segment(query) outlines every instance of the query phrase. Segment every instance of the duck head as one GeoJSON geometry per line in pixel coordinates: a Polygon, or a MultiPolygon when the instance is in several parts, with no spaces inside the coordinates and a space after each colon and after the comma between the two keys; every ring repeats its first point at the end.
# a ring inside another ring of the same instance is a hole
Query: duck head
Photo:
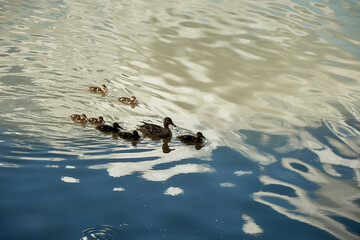
{"type": "Polygon", "coordinates": [[[116,121],[115,123],[114,121],[113,126],[115,129],[120,129],[118,128],[123,129],[116,121]]]}
{"type": "Polygon", "coordinates": [[[198,139],[201,138],[205,138],[201,132],[197,132],[196,136],[198,139]]]}
{"type": "Polygon", "coordinates": [[[99,122],[105,122],[102,116],[99,116],[98,119],[99,122]]]}
{"type": "Polygon", "coordinates": [[[81,114],[80,118],[83,119],[87,119],[87,116],[85,114],[81,114]]]}
{"type": "Polygon", "coordinates": [[[135,96],[131,96],[130,100],[133,102],[137,101],[136,100],[136,97],[135,96]]]}
{"type": "Polygon", "coordinates": [[[134,129],[132,133],[134,137],[139,137],[141,136],[137,133],[139,132],[135,130],[134,129]]]}
{"type": "Polygon", "coordinates": [[[171,125],[175,127],[177,126],[173,123],[171,118],[169,117],[165,117],[164,120],[164,125],[165,129],[168,125],[171,125]]]}
{"type": "Polygon", "coordinates": [[[105,92],[108,90],[106,86],[103,84],[101,85],[101,89],[105,92]]]}

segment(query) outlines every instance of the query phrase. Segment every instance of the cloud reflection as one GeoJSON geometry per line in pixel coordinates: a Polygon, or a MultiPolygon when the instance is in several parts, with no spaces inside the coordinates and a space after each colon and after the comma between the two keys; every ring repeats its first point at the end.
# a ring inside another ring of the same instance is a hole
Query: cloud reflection
{"type": "Polygon", "coordinates": [[[247,234],[253,235],[257,235],[263,233],[263,231],[255,222],[251,217],[245,214],[243,214],[242,217],[245,222],[242,228],[243,231],[247,234]]]}
{"type": "Polygon", "coordinates": [[[184,190],[180,188],[176,187],[170,187],[163,193],[166,195],[176,196],[179,195],[184,194],[184,190]]]}
{"type": "Polygon", "coordinates": [[[261,176],[260,179],[264,185],[276,185],[285,186],[294,190],[297,196],[289,196],[271,192],[263,191],[254,193],[254,200],[269,206],[279,213],[283,214],[292,219],[300,221],[317,227],[326,231],[340,239],[358,239],[358,236],[348,231],[346,226],[332,218],[332,216],[340,216],[352,220],[356,222],[360,222],[360,210],[354,202],[360,200],[360,194],[357,188],[345,182],[335,179],[324,174],[310,165],[296,159],[290,158],[282,158],[282,165],[286,168],[297,173],[309,181],[318,183],[319,188],[315,193],[319,198],[313,198],[309,196],[307,191],[295,185],[266,176],[261,176]],[[302,171],[297,168],[293,168],[294,164],[303,165],[309,171],[302,171]],[[278,201],[271,201],[272,197],[274,199],[280,199],[290,204],[289,206],[285,205],[280,205],[278,201]]]}

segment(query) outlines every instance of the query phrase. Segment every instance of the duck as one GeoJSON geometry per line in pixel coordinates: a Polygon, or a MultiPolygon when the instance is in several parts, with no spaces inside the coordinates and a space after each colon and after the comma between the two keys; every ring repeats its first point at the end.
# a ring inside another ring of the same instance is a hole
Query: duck
{"type": "Polygon", "coordinates": [[[88,120],[85,114],[80,114],[82,115],[77,114],[73,114],[70,116],[73,121],[77,123],[86,123],[88,120]]]}
{"type": "Polygon", "coordinates": [[[119,134],[119,138],[120,137],[126,140],[134,141],[138,141],[140,138],[140,134],[139,136],[138,131],[134,130],[133,130],[132,134],[131,132],[119,132],[118,136],[119,134]]]}
{"type": "Polygon", "coordinates": [[[176,137],[182,142],[188,144],[198,144],[203,143],[203,139],[205,138],[201,132],[197,132],[196,136],[190,135],[181,135],[176,137]]]}
{"type": "Polygon", "coordinates": [[[163,123],[164,127],[159,126],[154,124],[143,122],[144,124],[140,126],[139,126],[138,130],[144,133],[144,134],[154,138],[159,138],[161,139],[170,138],[172,137],[172,133],[169,127],[169,125],[173,125],[175,127],[177,126],[175,125],[170,117],[165,117],[163,123]]]}
{"type": "Polygon", "coordinates": [[[99,118],[89,118],[88,120],[91,124],[96,125],[103,125],[105,122],[102,116],[97,117],[99,118]]]}
{"type": "Polygon", "coordinates": [[[121,102],[125,104],[136,104],[137,102],[137,101],[135,96],[131,96],[130,98],[126,97],[120,97],[116,99],[120,102],[121,102]]]}
{"type": "Polygon", "coordinates": [[[74,114],[70,115],[70,117],[73,121],[74,120],[81,117],[81,115],[79,114],[74,114]]]}
{"type": "Polygon", "coordinates": [[[96,127],[97,130],[107,133],[118,133],[121,131],[118,129],[124,129],[116,122],[114,122],[112,126],[110,125],[100,125],[96,127]]]}
{"type": "Polygon", "coordinates": [[[106,93],[108,89],[107,88],[103,83],[101,86],[102,87],[90,86],[89,85],[88,90],[92,92],[99,93],[106,93]]]}

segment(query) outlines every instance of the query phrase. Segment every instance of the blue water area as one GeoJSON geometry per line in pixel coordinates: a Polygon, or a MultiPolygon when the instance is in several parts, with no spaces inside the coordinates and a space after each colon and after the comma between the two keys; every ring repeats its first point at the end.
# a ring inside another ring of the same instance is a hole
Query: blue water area
{"type": "Polygon", "coordinates": [[[108,0],[60,1],[1,0],[0,7],[0,240],[136,239],[222,239],[360,240],[360,65],[360,10],[359,1],[352,0],[226,1],[120,1],[108,0]],[[119,123],[127,132],[131,132],[145,122],[162,125],[165,117],[171,117],[177,126],[171,126],[172,141],[147,138],[142,134],[139,142],[126,141],[115,134],[105,134],[89,123],[79,125],[69,117],[73,114],[85,114],[89,117],[104,117],[106,124],[119,123]],[[196,134],[199,130],[206,137],[201,144],[184,144],[176,137],[186,134],[196,134]],[[100,94],[88,91],[89,86],[99,86],[106,84],[108,92],[100,94]],[[119,102],[117,98],[136,96],[137,105],[129,105],[119,102]]]}
{"type": "MultiPolygon", "coordinates": [[[[82,239],[85,235],[98,234],[98,238],[108,235],[109,239],[158,239],[162,238],[173,239],[282,239],[314,239],[337,239],[330,234],[315,227],[290,219],[267,206],[253,201],[252,193],[259,191],[271,192],[285,196],[296,197],[294,192],[291,188],[274,184],[265,186],[258,179],[262,173],[261,167],[250,159],[227,147],[220,147],[212,152],[211,161],[206,163],[217,171],[210,173],[178,175],[164,182],[150,182],[140,178],[137,174],[116,178],[109,177],[106,170],[92,170],[88,168],[92,161],[72,159],[59,162],[57,168],[44,168],[55,163],[49,161],[7,160],[22,166],[0,168],[0,192],[1,226],[0,239],[82,239]],[[249,214],[264,231],[261,235],[248,235],[241,230],[244,223],[243,214],[249,214]],[[176,196],[162,194],[169,186],[176,186],[184,189],[184,194],[176,196]],[[80,184],[60,182],[61,177],[69,175],[80,180],[80,184]],[[240,169],[252,173],[242,176],[233,175],[234,169],[240,169]],[[221,182],[232,182],[232,187],[220,187],[221,182]],[[126,191],[112,191],[119,186],[125,187],[126,191]],[[75,166],[75,169],[66,169],[67,165],[75,166]]],[[[276,204],[287,207],[288,203],[274,197],[276,204]]],[[[202,163],[204,160],[196,159],[184,159],[183,162],[202,163]]],[[[6,155],[8,147],[1,142],[1,154],[6,155]]],[[[156,166],[158,169],[170,167],[176,163],[156,166]]],[[[305,187],[304,183],[297,181],[300,186],[305,187]]],[[[294,206],[289,206],[290,211],[294,210],[294,206]]],[[[106,158],[95,162],[107,161],[106,158]]],[[[353,227],[353,223],[349,223],[349,227],[353,227]]]]}

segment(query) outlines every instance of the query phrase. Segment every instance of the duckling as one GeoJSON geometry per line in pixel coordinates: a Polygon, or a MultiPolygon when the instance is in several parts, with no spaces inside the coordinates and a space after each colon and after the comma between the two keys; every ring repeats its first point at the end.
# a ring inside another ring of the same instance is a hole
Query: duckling
{"type": "Polygon", "coordinates": [[[112,126],[108,125],[101,125],[96,127],[97,130],[107,133],[119,133],[120,130],[118,129],[124,129],[116,122],[114,122],[112,126]]]}
{"type": "Polygon", "coordinates": [[[89,118],[88,120],[91,124],[96,125],[103,125],[105,122],[102,116],[97,117],[99,118],[89,118]]]}
{"type": "Polygon", "coordinates": [[[143,125],[139,126],[139,130],[144,133],[144,134],[154,138],[158,138],[162,139],[167,138],[171,138],[172,134],[172,133],[169,127],[170,124],[175,127],[177,126],[173,123],[171,118],[167,117],[165,117],[163,122],[164,126],[164,127],[159,126],[154,124],[149,123],[145,123],[145,121],[143,125]]]}
{"type": "Polygon", "coordinates": [[[107,88],[103,83],[101,86],[102,87],[90,86],[89,85],[88,90],[92,92],[99,93],[106,93],[108,89],[107,88]]]}
{"type": "Polygon", "coordinates": [[[126,140],[133,141],[138,141],[140,138],[140,136],[136,130],[132,130],[134,131],[132,133],[128,132],[121,132],[117,135],[120,135],[118,136],[126,140]]]}
{"type": "Polygon", "coordinates": [[[201,132],[197,132],[196,136],[190,135],[181,135],[176,137],[182,142],[188,144],[196,144],[203,143],[203,139],[205,138],[201,132]]]}
{"type": "Polygon", "coordinates": [[[79,114],[73,114],[69,117],[74,121],[76,119],[81,117],[81,115],[79,114]]]}
{"type": "Polygon", "coordinates": [[[80,114],[73,114],[70,116],[73,121],[77,123],[86,123],[88,121],[86,115],[84,114],[78,115],[80,114]]]}
{"type": "Polygon", "coordinates": [[[136,98],[135,96],[131,96],[131,98],[125,97],[121,97],[117,98],[118,101],[123,103],[126,104],[136,104],[137,102],[136,98]]]}

